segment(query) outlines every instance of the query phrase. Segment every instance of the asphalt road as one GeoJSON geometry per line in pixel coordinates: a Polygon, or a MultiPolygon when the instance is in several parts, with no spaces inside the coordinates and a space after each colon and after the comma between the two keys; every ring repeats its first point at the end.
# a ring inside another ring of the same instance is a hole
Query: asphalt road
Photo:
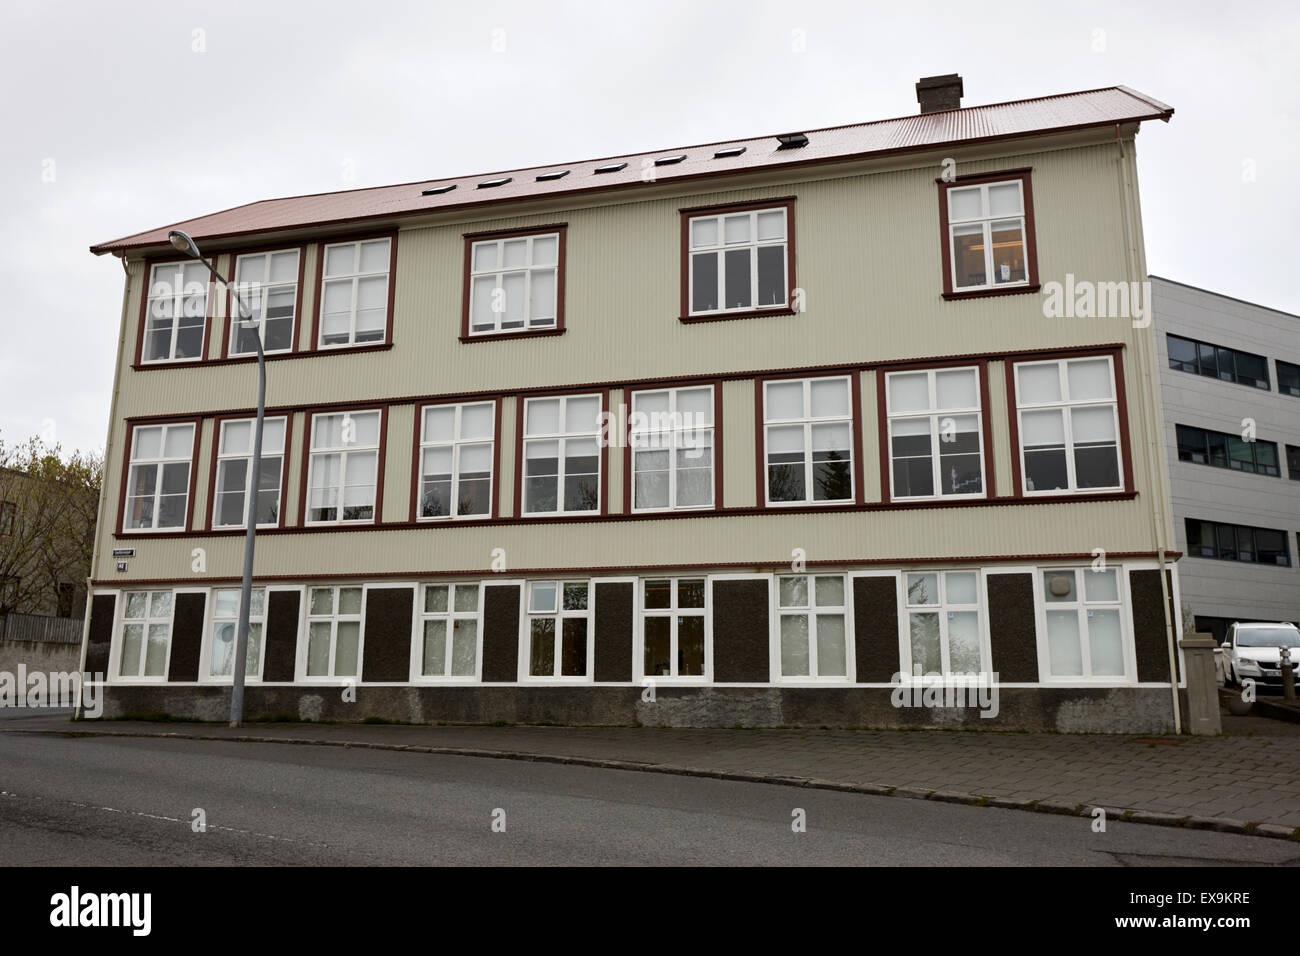
{"type": "Polygon", "coordinates": [[[0,731],[0,865],[238,865],[475,864],[1066,865],[1297,864],[1300,846],[1279,840],[1110,822],[1105,833],[1094,833],[1088,819],[689,777],[526,762],[328,747],[133,738],[79,738],[0,731]],[[806,813],[806,833],[791,831],[796,808],[806,813]],[[194,810],[204,811],[207,832],[193,832],[194,810]],[[505,833],[491,829],[497,811],[504,811],[505,833]]]}

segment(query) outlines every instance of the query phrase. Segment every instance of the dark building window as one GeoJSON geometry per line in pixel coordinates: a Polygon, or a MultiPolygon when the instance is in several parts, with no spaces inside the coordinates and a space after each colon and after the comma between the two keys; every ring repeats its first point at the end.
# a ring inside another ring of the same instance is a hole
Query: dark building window
{"type": "Polygon", "coordinates": [[[1167,338],[1170,368],[1264,389],[1270,389],[1267,361],[1264,357],[1250,353],[1196,341],[1169,334],[1167,338]]]}
{"type": "Polygon", "coordinates": [[[1186,518],[1187,552],[1192,556],[1283,566],[1291,566],[1287,535],[1284,531],[1213,522],[1186,518]]]}
{"type": "Polygon", "coordinates": [[[1239,436],[1196,427],[1178,424],[1176,429],[1179,460],[1265,475],[1280,476],[1278,449],[1276,443],[1261,440],[1251,441],[1242,440],[1239,436]]]}
{"type": "Polygon", "coordinates": [[[1286,448],[1288,475],[1292,480],[1300,480],[1300,447],[1287,445],[1286,448]]]}
{"type": "Polygon", "coordinates": [[[57,582],[56,587],[57,609],[56,614],[60,617],[73,617],[73,611],[74,585],[66,582],[57,582]]]}
{"type": "Polygon", "coordinates": [[[12,535],[14,527],[16,508],[15,502],[0,502],[0,536],[8,535],[12,535]]]}
{"type": "Polygon", "coordinates": [[[1300,397],[1300,366],[1276,359],[1276,365],[1279,391],[1293,396],[1300,397]]]}

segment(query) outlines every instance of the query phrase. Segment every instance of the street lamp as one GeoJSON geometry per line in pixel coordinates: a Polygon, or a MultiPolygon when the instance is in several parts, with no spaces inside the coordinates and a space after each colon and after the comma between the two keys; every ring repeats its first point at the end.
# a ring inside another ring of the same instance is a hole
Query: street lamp
{"type": "Polygon", "coordinates": [[[246,487],[246,535],[236,642],[236,652],[233,664],[230,727],[239,727],[242,721],[251,598],[252,576],[257,518],[257,491],[260,475],[266,382],[265,361],[260,327],[249,313],[240,290],[219,273],[211,263],[203,258],[193,239],[182,230],[170,230],[169,241],[176,250],[203,264],[219,282],[231,292],[238,305],[240,325],[252,324],[255,329],[259,383],[251,471],[246,487]]]}

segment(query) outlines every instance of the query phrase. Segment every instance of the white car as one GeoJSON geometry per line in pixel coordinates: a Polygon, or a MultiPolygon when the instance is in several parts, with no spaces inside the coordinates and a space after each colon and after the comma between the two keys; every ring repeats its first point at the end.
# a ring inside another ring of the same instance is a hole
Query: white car
{"type": "Polygon", "coordinates": [[[1243,679],[1252,679],[1260,691],[1280,693],[1282,688],[1280,664],[1280,648],[1289,647],[1294,671],[1300,679],[1300,629],[1288,622],[1267,623],[1259,622],[1235,622],[1230,625],[1223,646],[1223,659],[1226,682],[1230,685],[1240,685],[1243,679]]]}

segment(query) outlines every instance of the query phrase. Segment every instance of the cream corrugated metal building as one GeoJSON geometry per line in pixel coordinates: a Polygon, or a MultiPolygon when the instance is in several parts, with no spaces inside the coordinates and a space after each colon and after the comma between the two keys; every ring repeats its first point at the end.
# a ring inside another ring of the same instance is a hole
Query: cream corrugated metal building
{"type": "MultiPolygon", "coordinates": [[[[242,284],[268,349],[268,426],[255,502],[259,516],[248,711],[343,719],[566,721],[586,723],[916,725],[936,722],[1081,730],[1173,727],[1177,587],[1149,318],[1113,307],[1106,318],[1057,316],[1052,283],[1138,284],[1146,277],[1133,148],[1141,122],[1171,117],[1172,109],[1124,87],[957,110],[960,79],[921,88],[919,117],[451,180],[264,202],[182,223],[220,272],[242,284]],[[904,689],[973,678],[998,690],[998,717],[984,722],[973,707],[914,707],[904,689]]],[[[109,714],[159,710],[216,717],[225,712],[250,473],[249,428],[256,381],[252,333],[231,320],[231,299],[170,248],[165,227],[93,248],[123,257],[127,276],[86,647],[86,669],[107,675],[109,714]]]]}

